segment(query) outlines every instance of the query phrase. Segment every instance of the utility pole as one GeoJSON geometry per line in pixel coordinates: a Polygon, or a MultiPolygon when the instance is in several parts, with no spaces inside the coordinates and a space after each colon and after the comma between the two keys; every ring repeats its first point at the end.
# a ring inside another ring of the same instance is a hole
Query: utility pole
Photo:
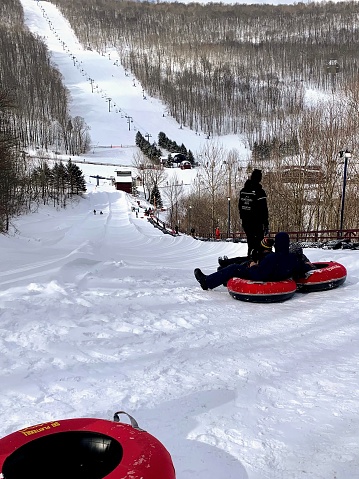
{"type": "Polygon", "coordinates": [[[228,203],[228,223],[227,234],[227,238],[231,237],[230,236],[231,226],[231,200],[230,196],[227,197],[228,203]]]}
{"type": "Polygon", "coordinates": [[[347,169],[348,161],[351,157],[352,156],[351,151],[347,150],[345,151],[340,151],[339,153],[339,157],[342,158],[344,157],[344,167],[343,184],[342,195],[341,206],[340,227],[340,237],[342,237],[343,229],[344,218],[345,202],[346,185],[347,177],[347,169]]]}
{"type": "Polygon", "coordinates": [[[111,100],[111,98],[107,98],[107,100],[109,103],[109,111],[108,109],[109,113],[111,111],[110,106],[112,98],[111,100]]]}
{"type": "Polygon", "coordinates": [[[131,123],[133,123],[133,121],[132,117],[128,116],[126,116],[129,129],[130,132],[131,128],[131,123]]]}

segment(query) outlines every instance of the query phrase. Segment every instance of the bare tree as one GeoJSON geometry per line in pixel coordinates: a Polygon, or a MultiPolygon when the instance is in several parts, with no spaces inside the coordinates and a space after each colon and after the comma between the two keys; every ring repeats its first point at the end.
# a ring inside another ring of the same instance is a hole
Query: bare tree
{"type": "Polygon", "coordinates": [[[170,179],[166,181],[166,185],[163,189],[163,195],[169,204],[167,219],[171,225],[174,229],[176,225],[179,226],[180,217],[179,210],[179,206],[184,196],[184,188],[183,181],[184,180],[180,181],[176,173],[170,177],[170,179]]]}
{"type": "Polygon", "coordinates": [[[200,159],[200,168],[199,177],[200,193],[206,198],[208,198],[211,214],[211,228],[213,232],[218,224],[220,216],[221,208],[218,204],[219,199],[225,197],[226,170],[224,161],[226,157],[223,146],[215,141],[209,140],[200,152],[198,156],[200,159]]]}

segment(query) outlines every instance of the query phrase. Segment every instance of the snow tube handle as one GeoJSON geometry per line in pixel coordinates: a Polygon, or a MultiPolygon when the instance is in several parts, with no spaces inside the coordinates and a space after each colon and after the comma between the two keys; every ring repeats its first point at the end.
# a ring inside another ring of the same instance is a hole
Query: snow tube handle
{"type": "Polygon", "coordinates": [[[145,431],[141,428],[140,428],[136,420],[129,414],[124,411],[118,411],[114,413],[114,418],[112,419],[116,422],[121,422],[120,419],[119,415],[121,414],[125,414],[130,420],[131,426],[139,431],[145,431]]]}

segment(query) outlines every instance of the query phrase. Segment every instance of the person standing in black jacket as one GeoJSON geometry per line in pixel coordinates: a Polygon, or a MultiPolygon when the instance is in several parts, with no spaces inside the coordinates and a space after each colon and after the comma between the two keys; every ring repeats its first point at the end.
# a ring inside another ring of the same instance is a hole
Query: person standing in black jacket
{"type": "Polygon", "coordinates": [[[268,222],[268,217],[267,196],[261,184],[262,174],[261,170],[254,169],[250,178],[246,181],[244,186],[240,192],[238,205],[239,209],[239,214],[242,222],[242,226],[247,237],[248,249],[248,256],[252,250],[259,250],[262,239],[268,234],[269,223],[268,222]]]}

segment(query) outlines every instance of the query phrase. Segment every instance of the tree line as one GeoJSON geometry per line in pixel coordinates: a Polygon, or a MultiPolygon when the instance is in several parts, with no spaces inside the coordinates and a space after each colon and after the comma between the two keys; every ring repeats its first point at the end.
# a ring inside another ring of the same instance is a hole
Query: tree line
{"type": "Polygon", "coordinates": [[[13,106],[9,113],[8,128],[12,134],[23,148],[33,148],[47,150],[51,149],[71,154],[79,154],[85,152],[89,147],[89,139],[84,121],[81,117],[72,118],[69,112],[69,92],[63,83],[62,75],[53,63],[46,45],[40,37],[32,34],[24,24],[23,12],[20,0],[3,0],[0,5],[0,81],[1,89],[11,95],[13,99],[13,106]]]}
{"type": "Polygon", "coordinates": [[[0,232],[7,232],[12,217],[30,210],[39,200],[47,202],[51,196],[57,206],[65,206],[67,197],[84,190],[82,185],[73,189],[73,174],[66,167],[56,166],[56,172],[42,164],[40,172],[32,163],[25,151],[33,148],[42,155],[48,151],[73,155],[82,153],[88,150],[90,140],[87,126],[81,117],[72,118],[69,112],[69,93],[63,82],[62,76],[51,60],[48,49],[41,38],[32,34],[24,24],[24,13],[19,0],[3,0],[0,4],[0,189],[0,232]],[[66,169],[67,180],[62,175],[60,180],[59,173],[66,169]],[[49,183],[44,185],[44,179],[49,183]]]}
{"type": "Polygon", "coordinates": [[[42,160],[31,169],[30,181],[32,196],[32,202],[37,201],[41,201],[43,205],[50,204],[54,206],[65,207],[70,199],[74,196],[86,192],[86,183],[81,169],[70,159],[65,163],[61,161],[55,161],[54,165],[50,167],[47,161],[42,160]]]}
{"type": "Polygon", "coordinates": [[[355,79],[358,72],[357,58],[358,30],[355,26],[359,9],[357,2],[286,5],[244,5],[159,3],[122,1],[108,1],[54,0],[68,19],[83,44],[104,53],[107,48],[117,48],[122,64],[140,80],[143,87],[150,95],[159,97],[166,103],[169,113],[181,124],[210,136],[233,133],[245,135],[250,146],[271,136],[273,129],[281,130],[281,139],[286,140],[286,119],[296,117],[305,107],[305,88],[316,88],[330,92],[334,87],[340,89],[355,79]],[[331,60],[340,66],[339,72],[331,67],[331,60]]]}
{"type": "MultiPolygon", "coordinates": [[[[194,157],[192,152],[186,148],[184,144],[179,146],[174,140],[170,140],[164,132],[159,132],[158,137],[158,146],[170,152],[167,159],[166,164],[163,166],[171,167],[173,163],[173,158],[171,153],[179,153],[189,161],[193,166],[195,162],[194,157]]],[[[158,148],[156,142],[150,143],[149,138],[150,134],[147,139],[138,131],[135,138],[135,144],[141,151],[152,163],[156,165],[160,165],[163,155],[162,149],[158,148]]]]}
{"type": "Polygon", "coordinates": [[[151,144],[147,139],[146,140],[139,130],[136,134],[135,143],[138,148],[142,151],[142,153],[154,163],[158,164],[160,163],[160,159],[162,155],[162,151],[158,148],[157,148],[155,144],[151,144]]]}
{"type": "Polygon", "coordinates": [[[179,153],[185,157],[193,166],[195,162],[194,156],[191,150],[187,150],[186,146],[184,144],[178,145],[176,141],[169,138],[167,136],[164,132],[159,132],[158,137],[158,145],[163,148],[170,152],[168,166],[172,166],[173,161],[171,153],[179,153]]]}

